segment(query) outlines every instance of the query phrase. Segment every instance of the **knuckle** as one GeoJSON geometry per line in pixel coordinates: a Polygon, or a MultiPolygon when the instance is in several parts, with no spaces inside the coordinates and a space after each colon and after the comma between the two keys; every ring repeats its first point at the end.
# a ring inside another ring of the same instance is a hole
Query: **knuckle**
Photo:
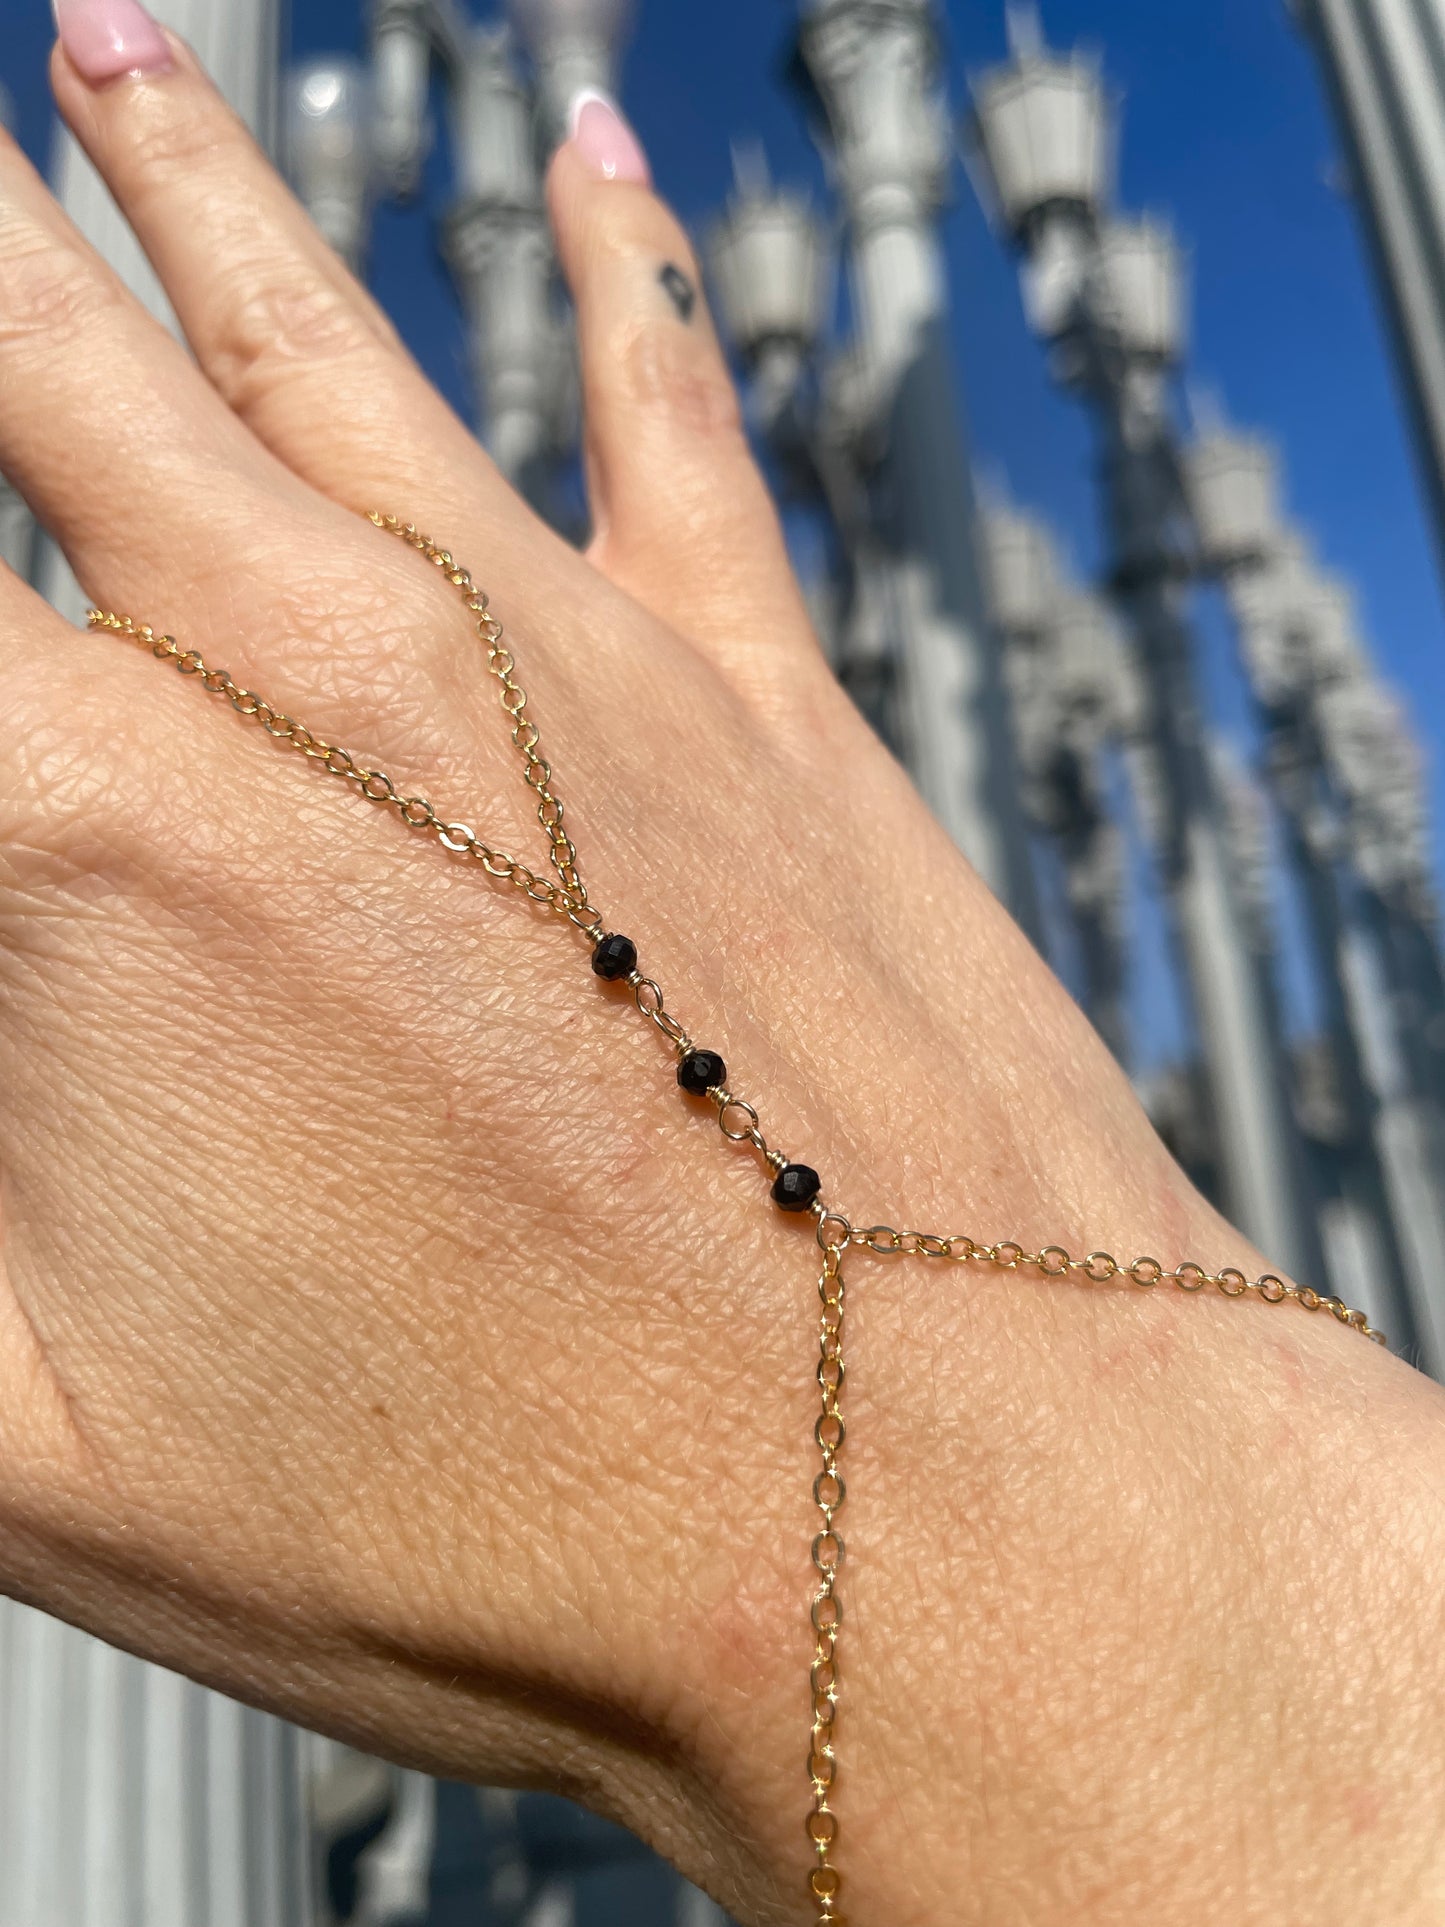
{"type": "Polygon", "coordinates": [[[0,344],[24,352],[28,346],[49,354],[72,347],[79,336],[88,335],[98,322],[119,310],[120,284],[71,245],[28,220],[0,215],[0,344]]]}
{"type": "Polygon", "coordinates": [[[207,358],[208,372],[225,399],[241,414],[292,377],[382,351],[376,334],[347,292],[298,263],[283,266],[240,263],[213,284],[207,358]]]}
{"type": "Polygon", "coordinates": [[[660,409],[682,427],[702,438],[743,437],[743,422],[737,394],[724,364],[708,340],[663,321],[641,318],[620,331],[614,339],[608,359],[624,392],[637,406],[660,409]]]}
{"type": "Polygon", "coordinates": [[[144,195],[154,187],[165,187],[176,174],[222,176],[233,172],[229,164],[242,140],[250,141],[236,123],[205,114],[175,113],[161,100],[154,101],[155,112],[131,115],[125,137],[124,166],[135,194],[144,195]]]}
{"type": "Polygon", "coordinates": [[[600,255],[601,281],[613,290],[605,305],[617,302],[620,312],[590,355],[589,377],[602,380],[635,407],[664,412],[672,422],[701,436],[742,438],[743,424],[737,392],[709,325],[680,326],[665,302],[644,298],[666,265],[680,270],[698,290],[702,287],[698,267],[684,232],[666,209],[657,206],[624,212],[600,224],[593,243],[600,255]]]}

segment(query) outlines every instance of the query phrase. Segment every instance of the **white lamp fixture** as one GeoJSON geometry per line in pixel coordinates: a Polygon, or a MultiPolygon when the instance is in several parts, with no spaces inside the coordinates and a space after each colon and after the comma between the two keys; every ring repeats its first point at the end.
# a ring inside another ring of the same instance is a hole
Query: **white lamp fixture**
{"type": "Polygon", "coordinates": [[[1093,221],[1111,195],[1110,118],[1102,78],[1095,63],[1079,55],[1029,54],[980,76],[974,83],[973,146],[987,169],[998,211],[1009,231],[1017,237],[1048,210],[1066,210],[1093,221]]]}
{"type": "Polygon", "coordinates": [[[1164,366],[1178,361],[1184,348],[1184,263],[1170,227],[1156,218],[1146,216],[1135,219],[1112,219],[1102,228],[1089,276],[1087,297],[1093,321],[1110,344],[1132,359],[1164,366]]]}
{"type": "Polygon", "coordinates": [[[980,516],[981,553],[988,584],[990,616],[1000,629],[1012,638],[1038,637],[1053,620],[1060,591],[1059,572],[1053,544],[1046,529],[1034,518],[1010,507],[988,506],[980,516]]]}
{"type": "Polygon", "coordinates": [[[370,89],[368,75],[359,63],[340,56],[298,65],[287,75],[284,106],[284,156],[287,175],[309,214],[331,246],[351,265],[357,265],[364,247],[372,166],[370,89]]]}
{"type": "Polygon", "coordinates": [[[1212,572],[1223,572],[1262,559],[1277,549],[1283,537],[1279,513],[1277,463],[1270,445],[1259,438],[1217,430],[1202,436],[1184,455],[1186,485],[1205,568],[1212,572]]]}
{"type": "Polygon", "coordinates": [[[740,191],[706,237],[706,254],[718,312],[724,330],[744,359],[753,360],[765,345],[776,340],[793,344],[804,354],[812,349],[824,326],[831,297],[832,255],[825,226],[805,197],[765,187],[740,191]]]}

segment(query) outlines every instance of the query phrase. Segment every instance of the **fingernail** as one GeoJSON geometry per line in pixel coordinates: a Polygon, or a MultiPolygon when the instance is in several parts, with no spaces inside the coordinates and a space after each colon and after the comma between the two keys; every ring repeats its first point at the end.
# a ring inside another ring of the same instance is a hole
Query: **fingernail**
{"type": "Polygon", "coordinates": [[[139,76],[164,72],[174,64],[170,47],[157,21],[135,0],[52,0],[59,39],[71,63],[86,82],[95,87],[124,75],[139,76]]]}
{"type": "Polygon", "coordinates": [[[646,185],[650,185],[651,175],[645,155],[634,133],[611,100],[597,89],[582,89],[573,97],[568,114],[569,141],[580,157],[593,173],[604,179],[646,185]]]}

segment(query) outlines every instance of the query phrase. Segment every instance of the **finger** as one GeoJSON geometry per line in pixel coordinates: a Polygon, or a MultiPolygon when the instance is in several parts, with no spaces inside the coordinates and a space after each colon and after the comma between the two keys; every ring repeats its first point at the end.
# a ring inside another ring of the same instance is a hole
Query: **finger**
{"type": "Polygon", "coordinates": [[[527,513],[471,435],[420,373],[385,316],[328,245],[182,41],[168,41],[166,67],[140,84],[96,82],[69,50],[68,1],[60,7],[62,38],[52,63],[52,82],[60,110],[111,189],[155,268],[205,375],[229,406],[294,473],[356,510],[393,507],[440,527],[456,527],[462,506],[471,519],[480,501],[511,530],[528,520],[527,513]]]}
{"type": "Polygon", "coordinates": [[[12,139],[0,134],[0,467],[59,541],[85,588],[140,599],[168,580],[203,581],[215,576],[218,538],[244,524],[260,503],[285,517],[312,495],[265,451],[218,399],[179,344],[141,306],[69,222],[12,139]]]}
{"type": "MultiPolygon", "coordinates": [[[[434,592],[345,507],[328,499],[269,451],[225,403],[181,345],[142,308],[71,225],[13,143],[0,139],[0,462],[60,542],[84,586],[97,602],[167,627],[326,735],[352,741],[363,722],[372,735],[365,748],[406,762],[455,710],[461,670],[454,629],[435,620],[434,592]]],[[[115,98],[136,106],[174,76],[172,68],[115,81],[115,98]]],[[[459,756],[472,746],[465,719],[446,738],[459,756]]],[[[515,539],[501,549],[511,565],[527,543],[515,539]]],[[[467,523],[476,553],[474,495],[467,523]]],[[[462,527],[456,510],[440,526],[462,527]]]]}
{"type": "Polygon", "coordinates": [[[573,136],[557,151],[548,174],[548,198],[559,254],[576,305],[582,368],[587,466],[597,533],[593,556],[608,575],[737,671],[748,672],[764,659],[785,670],[787,657],[815,650],[772,503],[744,436],[736,395],[701,294],[697,266],[681,225],[651,190],[645,159],[625,122],[601,96],[585,95],[573,110],[573,136]],[[768,621],[767,643],[761,645],[753,624],[768,621]]]}

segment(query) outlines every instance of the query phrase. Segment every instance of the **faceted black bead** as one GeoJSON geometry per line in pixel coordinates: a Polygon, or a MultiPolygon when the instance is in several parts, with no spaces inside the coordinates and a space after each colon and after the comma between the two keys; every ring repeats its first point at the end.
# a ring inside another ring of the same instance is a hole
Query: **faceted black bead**
{"type": "Polygon", "coordinates": [[[603,936],[594,949],[591,961],[592,970],[601,978],[611,981],[630,976],[637,966],[637,950],[632,940],[622,934],[612,933],[603,936]]]}
{"type": "Polygon", "coordinates": [[[777,1175],[771,1194],[775,1202],[784,1210],[803,1211],[810,1207],[821,1189],[821,1180],[818,1173],[807,1165],[790,1163],[777,1175]]]}
{"type": "Polygon", "coordinates": [[[709,1089],[724,1084],[726,1076],[725,1062],[718,1053],[708,1050],[695,1049],[690,1051],[682,1058],[677,1071],[677,1083],[687,1092],[700,1096],[706,1094],[709,1089]]]}

